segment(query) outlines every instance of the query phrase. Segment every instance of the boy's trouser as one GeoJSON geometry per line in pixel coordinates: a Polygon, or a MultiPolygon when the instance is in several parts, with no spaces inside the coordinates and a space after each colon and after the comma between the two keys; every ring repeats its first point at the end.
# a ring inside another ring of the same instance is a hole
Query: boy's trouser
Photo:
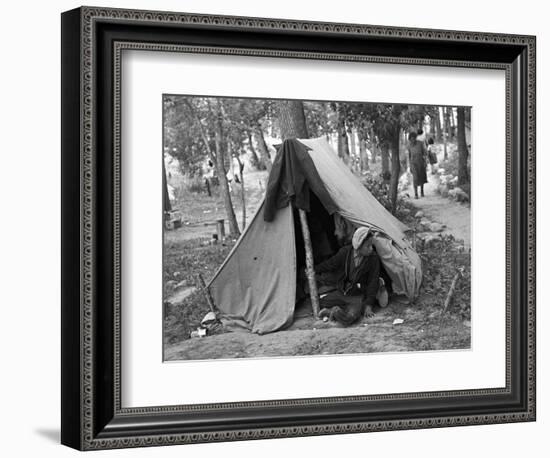
{"type": "Polygon", "coordinates": [[[332,318],[341,323],[348,325],[352,324],[363,316],[362,296],[347,296],[339,291],[334,291],[319,299],[321,308],[331,308],[331,314],[332,318]]]}

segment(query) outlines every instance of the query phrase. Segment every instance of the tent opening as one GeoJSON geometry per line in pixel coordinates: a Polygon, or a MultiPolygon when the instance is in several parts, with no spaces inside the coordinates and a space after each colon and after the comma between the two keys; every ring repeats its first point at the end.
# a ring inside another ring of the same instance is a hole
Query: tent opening
{"type": "MultiPolygon", "coordinates": [[[[335,234],[335,227],[334,218],[326,210],[317,196],[312,192],[310,192],[310,211],[306,213],[310,233],[314,263],[317,264],[329,258],[335,254],[340,247],[339,243],[335,234]]],[[[306,295],[304,280],[300,275],[303,271],[306,265],[305,254],[305,248],[298,210],[299,209],[293,208],[293,212],[296,258],[296,304],[304,299],[306,295]]]]}
{"type": "MultiPolygon", "coordinates": [[[[312,192],[310,192],[310,211],[306,213],[311,239],[313,256],[315,265],[333,256],[341,247],[350,242],[349,238],[345,233],[340,234],[340,239],[336,234],[336,226],[334,216],[329,214],[317,196],[312,192]]],[[[296,258],[296,307],[298,308],[308,296],[308,285],[307,281],[302,274],[306,266],[305,253],[305,248],[299,216],[297,209],[293,207],[293,212],[296,258]]],[[[325,274],[320,283],[318,282],[319,294],[333,289],[338,275],[334,275],[334,278],[330,275],[325,274]]],[[[391,292],[391,279],[382,264],[380,275],[391,292]]],[[[347,222],[348,225],[355,226],[347,222]]],[[[339,214],[337,217],[342,218],[339,214]]]]}

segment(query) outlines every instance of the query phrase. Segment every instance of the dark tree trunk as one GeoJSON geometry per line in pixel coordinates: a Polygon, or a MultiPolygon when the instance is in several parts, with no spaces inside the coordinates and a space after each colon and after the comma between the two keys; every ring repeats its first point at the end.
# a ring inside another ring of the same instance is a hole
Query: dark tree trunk
{"type": "Polygon", "coordinates": [[[233,206],[225,169],[225,153],[223,150],[222,114],[220,109],[217,115],[217,118],[215,124],[215,137],[216,159],[216,167],[220,184],[220,188],[225,208],[228,221],[230,234],[234,236],[239,236],[240,234],[233,206]]]}
{"type": "Polygon", "coordinates": [[[294,138],[308,138],[308,134],[303,106],[301,101],[282,100],[277,102],[279,117],[278,116],[280,132],[282,140],[294,138]]]}
{"type": "Polygon", "coordinates": [[[166,173],[164,157],[163,158],[162,166],[163,172],[162,180],[163,184],[163,208],[165,212],[169,212],[172,211],[172,208],[169,197],[168,186],[166,173]]]}
{"type": "Polygon", "coordinates": [[[370,141],[371,159],[371,163],[374,164],[376,163],[376,159],[379,148],[377,144],[377,141],[374,133],[374,129],[371,128],[369,135],[370,141]]]}
{"type": "Polygon", "coordinates": [[[389,180],[391,174],[390,173],[389,155],[388,148],[388,144],[385,142],[381,142],[380,149],[381,156],[382,174],[382,175],[385,181],[389,180]]]}
{"type": "Polygon", "coordinates": [[[349,131],[350,147],[350,166],[352,170],[356,169],[357,160],[356,151],[356,144],[355,142],[356,138],[356,134],[354,130],[349,131]]]}
{"type": "MultiPolygon", "coordinates": [[[[360,166],[360,172],[364,171],[369,170],[369,164],[366,144],[366,140],[363,134],[359,133],[359,148],[360,162],[359,160],[360,166]]],[[[372,145],[371,147],[371,152],[372,150],[372,145]]]]}
{"type": "Polygon", "coordinates": [[[246,225],[246,203],[245,188],[243,170],[244,172],[244,165],[240,159],[238,155],[236,156],[239,166],[239,173],[241,189],[241,194],[242,216],[242,229],[244,232],[246,225]]]}
{"type": "Polygon", "coordinates": [[[346,128],[344,114],[342,110],[338,109],[338,156],[345,162],[343,163],[349,164],[350,158],[347,130],[346,128]]]}
{"type": "Polygon", "coordinates": [[[390,187],[389,191],[391,204],[392,208],[391,209],[392,213],[395,214],[397,207],[397,199],[398,185],[400,174],[400,156],[399,152],[400,138],[400,131],[399,127],[395,127],[392,131],[392,137],[388,140],[390,144],[391,156],[391,172],[390,187]]]}
{"type": "Polygon", "coordinates": [[[447,108],[443,107],[443,136],[444,156],[444,160],[448,160],[447,140],[448,142],[448,117],[447,108]]]}
{"type": "Polygon", "coordinates": [[[258,126],[255,131],[255,135],[260,153],[260,158],[269,174],[270,173],[272,162],[269,154],[269,150],[264,137],[263,132],[260,126],[258,126]]]}
{"type": "Polygon", "coordinates": [[[470,183],[470,179],[468,171],[468,154],[469,156],[468,147],[466,142],[465,125],[465,107],[458,107],[457,112],[457,130],[458,152],[458,184],[459,186],[470,183]]]}
{"type": "Polygon", "coordinates": [[[449,112],[450,126],[451,133],[450,135],[453,139],[456,134],[456,128],[454,114],[454,110],[451,106],[451,108],[449,108],[449,112]]]}
{"type": "Polygon", "coordinates": [[[258,170],[265,170],[265,167],[260,160],[256,151],[253,144],[252,134],[250,130],[247,130],[247,135],[249,147],[251,154],[251,165],[258,170]]]}
{"type": "Polygon", "coordinates": [[[441,122],[440,117],[439,110],[437,107],[437,112],[435,116],[433,118],[433,122],[435,134],[435,138],[437,142],[441,142],[442,137],[441,132],[441,122]]]}
{"type": "Polygon", "coordinates": [[[408,165],[408,160],[406,152],[407,150],[407,132],[404,128],[399,128],[398,136],[399,140],[399,155],[400,159],[401,169],[407,169],[408,165]],[[400,153],[405,152],[404,155],[400,153]]]}
{"type": "Polygon", "coordinates": [[[446,107],[445,110],[445,122],[446,126],[447,138],[448,141],[452,140],[453,135],[452,132],[451,116],[452,112],[452,108],[450,107],[446,107]]]}

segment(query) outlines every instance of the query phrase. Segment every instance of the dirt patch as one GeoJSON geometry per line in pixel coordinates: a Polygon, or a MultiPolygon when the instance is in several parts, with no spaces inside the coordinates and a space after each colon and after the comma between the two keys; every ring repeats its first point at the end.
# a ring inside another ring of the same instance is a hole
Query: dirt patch
{"type": "Polygon", "coordinates": [[[191,339],[170,345],[165,348],[165,361],[270,357],[389,352],[442,350],[447,349],[470,349],[470,333],[469,322],[464,321],[455,315],[448,314],[442,315],[440,307],[420,307],[393,302],[386,309],[379,309],[373,318],[365,319],[353,326],[343,329],[315,319],[310,315],[297,318],[289,329],[264,335],[259,335],[246,332],[236,332],[191,339]],[[403,324],[393,325],[395,318],[402,318],[403,324]]]}
{"type": "Polygon", "coordinates": [[[194,287],[182,287],[184,288],[177,289],[173,294],[168,297],[166,301],[172,304],[177,304],[182,302],[194,292],[195,292],[196,288],[194,287]]]}

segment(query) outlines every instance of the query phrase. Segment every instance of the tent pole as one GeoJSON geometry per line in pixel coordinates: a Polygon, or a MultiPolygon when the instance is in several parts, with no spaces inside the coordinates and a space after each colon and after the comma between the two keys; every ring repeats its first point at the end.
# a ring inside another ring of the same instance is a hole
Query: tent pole
{"type": "Polygon", "coordinates": [[[318,318],[319,312],[319,298],[316,280],[315,277],[314,264],[311,240],[310,233],[307,221],[307,217],[305,211],[301,209],[298,209],[299,213],[302,232],[304,241],[306,257],[306,271],[309,287],[314,318],[318,318]]]}

